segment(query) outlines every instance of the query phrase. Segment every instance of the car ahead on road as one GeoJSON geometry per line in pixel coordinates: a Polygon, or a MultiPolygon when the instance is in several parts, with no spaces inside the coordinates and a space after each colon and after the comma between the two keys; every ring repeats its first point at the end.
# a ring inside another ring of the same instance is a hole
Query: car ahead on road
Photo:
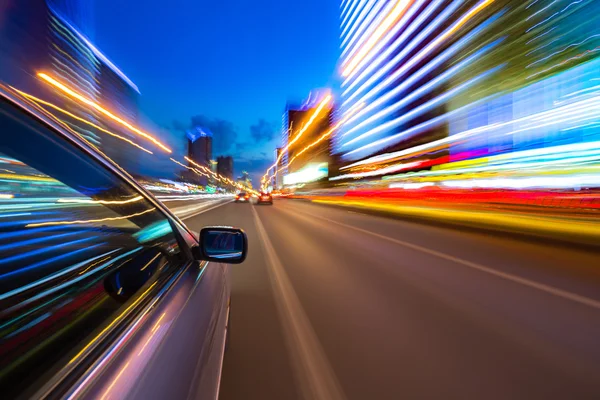
{"type": "Polygon", "coordinates": [[[236,203],[248,203],[250,200],[250,195],[246,192],[241,192],[237,194],[235,200],[236,203]]]}
{"type": "Polygon", "coordinates": [[[206,227],[195,235],[171,212],[112,162],[78,137],[64,130],[56,119],[17,96],[0,92],[0,162],[2,166],[0,186],[0,388],[3,398],[121,398],[142,399],[217,398],[229,319],[230,291],[229,264],[241,263],[247,255],[247,238],[242,230],[224,227],[206,227]]]}
{"type": "Polygon", "coordinates": [[[258,195],[257,204],[267,204],[272,205],[273,203],[273,198],[271,194],[269,193],[263,192],[258,195]]]}

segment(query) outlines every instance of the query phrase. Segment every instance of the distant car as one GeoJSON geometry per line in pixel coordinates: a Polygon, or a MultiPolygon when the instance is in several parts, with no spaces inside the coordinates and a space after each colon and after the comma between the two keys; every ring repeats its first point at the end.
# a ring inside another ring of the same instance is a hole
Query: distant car
{"type": "Polygon", "coordinates": [[[248,193],[244,192],[241,192],[236,195],[236,196],[235,202],[238,203],[245,202],[243,203],[248,203],[250,199],[250,195],[248,193]]]}
{"type": "Polygon", "coordinates": [[[268,204],[272,205],[273,203],[273,199],[271,194],[263,192],[258,196],[257,204],[268,204]]]}

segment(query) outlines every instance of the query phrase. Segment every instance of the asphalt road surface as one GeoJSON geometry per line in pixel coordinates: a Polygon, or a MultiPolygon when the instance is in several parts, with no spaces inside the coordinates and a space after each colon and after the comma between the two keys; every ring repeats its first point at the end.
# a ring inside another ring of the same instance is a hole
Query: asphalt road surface
{"type": "Polygon", "coordinates": [[[589,251],[457,229],[401,221],[293,200],[278,200],[273,207],[228,203],[185,220],[194,231],[205,225],[234,225],[246,230],[250,242],[248,259],[244,264],[233,266],[233,278],[230,345],[225,357],[220,400],[291,399],[600,399],[600,255],[589,251]]]}

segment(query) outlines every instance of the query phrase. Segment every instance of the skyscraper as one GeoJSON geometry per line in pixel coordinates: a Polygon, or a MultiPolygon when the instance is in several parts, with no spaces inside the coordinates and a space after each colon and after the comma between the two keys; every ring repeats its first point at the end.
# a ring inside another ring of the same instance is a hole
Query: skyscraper
{"type": "MultiPolygon", "coordinates": [[[[194,163],[210,170],[211,166],[210,160],[212,159],[212,132],[205,128],[199,127],[195,127],[186,132],[187,144],[187,155],[190,160],[189,167],[198,169],[194,163]]],[[[205,186],[208,184],[209,180],[207,176],[190,175],[193,181],[205,186]]],[[[208,174],[205,170],[203,172],[208,174]]]]}
{"type": "Polygon", "coordinates": [[[217,173],[222,176],[233,180],[234,175],[234,171],[233,158],[230,156],[218,156],[217,159],[217,173]]]}

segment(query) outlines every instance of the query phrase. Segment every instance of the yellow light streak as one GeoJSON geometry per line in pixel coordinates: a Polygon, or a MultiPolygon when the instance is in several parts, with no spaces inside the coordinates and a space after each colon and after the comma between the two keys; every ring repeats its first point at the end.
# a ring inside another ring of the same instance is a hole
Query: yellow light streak
{"type": "Polygon", "coordinates": [[[85,104],[93,108],[104,115],[126,127],[133,132],[145,138],[164,150],[168,153],[172,153],[172,150],[151,135],[137,128],[121,118],[113,114],[98,104],[88,99],[45,73],[38,73],[37,76],[53,86],[59,89],[63,92],[85,104]]]}
{"type": "Polygon", "coordinates": [[[104,200],[82,199],[70,199],[66,198],[57,200],[57,203],[70,203],[91,204],[101,204],[105,205],[116,204],[116,205],[127,204],[137,202],[142,200],[144,198],[141,196],[137,196],[127,200],[104,200]]]}
{"type": "Polygon", "coordinates": [[[44,226],[61,225],[82,224],[103,222],[127,219],[134,217],[143,215],[156,210],[155,207],[141,212],[125,216],[115,217],[111,217],[99,219],[85,220],[61,221],[52,221],[39,223],[35,223],[27,224],[26,227],[37,227],[44,226]]]}
{"type": "Polygon", "coordinates": [[[0,178],[8,179],[13,180],[32,181],[45,182],[51,182],[58,183],[60,182],[52,178],[46,177],[42,177],[27,175],[13,174],[15,173],[11,174],[0,174],[0,178]]]}
{"type": "Polygon", "coordinates": [[[14,197],[14,195],[12,194],[0,194],[0,199],[13,199],[14,197]]]}
{"type": "Polygon", "coordinates": [[[160,325],[160,323],[165,316],[166,315],[166,311],[165,313],[161,314],[160,318],[157,321],[151,331],[153,333],[157,330],[160,325]]]}
{"type": "Polygon", "coordinates": [[[144,270],[162,254],[160,253],[159,253],[155,255],[145,266],[140,269],[140,271],[142,271],[144,270]]]}
{"type": "Polygon", "coordinates": [[[111,258],[111,256],[107,256],[89,265],[89,266],[79,273],[79,275],[82,275],[96,265],[97,265],[111,258]]]}
{"type": "Polygon", "coordinates": [[[170,160],[185,168],[194,172],[199,175],[205,176],[209,177],[209,175],[202,172],[194,168],[189,167],[178,161],[172,158],[170,158],[170,160]]]}
{"type": "Polygon", "coordinates": [[[120,322],[123,318],[129,311],[140,303],[145,297],[147,293],[151,291],[158,282],[154,282],[128,307],[118,316],[105,328],[93,339],[76,355],[69,361],[69,364],[73,363],[77,359],[100,338],[109,330],[115,325],[120,322]]]}
{"type": "Polygon", "coordinates": [[[184,155],[184,159],[199,168],[206,171],[211,174],[215,176],[218,176],[213,171],[208,168],[197,163],[188,157],[184,155]]]}
{"type": "Polygon", "coordinates": [[[14,90],[23,96],[37,103],[45,105],[54,109],[78,121],[82,122],[95,128],[111,136],[115,137],[128,143],[150,154],[154,154],[153,152],[137,144],[129,139],[114,133],[99,126],[91,122],[77,116],[72,113],[57,106],[51,103],[45,101],[29,94],[21,91],[13,87],[10,87],[14,90]]]}
{"type": "Polygon", "coordinates": [[[109,386],[102,397],[101,400],[106,400],[110,394],[110,392],[127,368],[129,364],[129,362],[127,362],[123,368],[120,371],[109,386]]]}
{"type": "Polygon", "coordinates": [[[345,78],[356,68],[359,62],[363,60],[368,53],[383,36],[397,21],[404,13],[412,2],[411,0],[398,0],[397,3],[391,11],[354,56],[349,60],[348,60],[342,74],[345,78]]]}

